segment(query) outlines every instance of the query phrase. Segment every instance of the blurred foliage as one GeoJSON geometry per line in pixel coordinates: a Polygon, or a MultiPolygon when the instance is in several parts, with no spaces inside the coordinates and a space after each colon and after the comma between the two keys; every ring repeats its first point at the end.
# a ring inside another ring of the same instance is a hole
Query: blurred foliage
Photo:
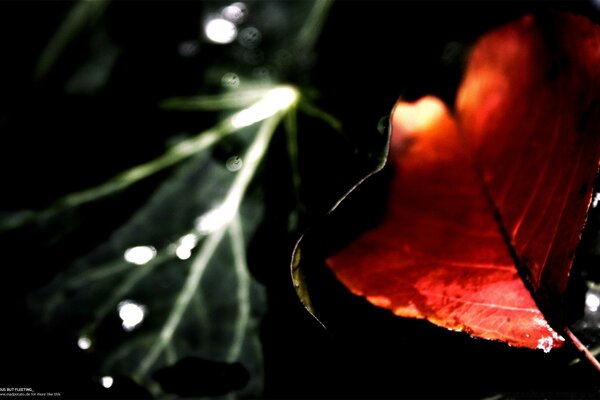
{"type": "MultiPolygon", "coordinates": [[[[310,55],[330,2],[288,4],[207,2],[196,4],[199,33],[179,43],[176,49],[183,59],[206,53],[211,57],[198,86],[199,95],[162,99],[152,112],[193,112],[200,125],[213,120],[214,125],[194,135],[170,131],[164,154],[118,173],[104,183],[61,196],[47,208],[7,211],[0,225],[5,236],[17,242],[30,235],[45,243],[50,254],[73,260],[70,267],[60,265],[39,281],[43,286],[29,294],[28,303],[37,328],[65,338],[86,352],[94,386],[109,386],[104,377],[112,377],[111,387],[126,379],[144,395],[169,398],[169,393],[190,396],[258,397],[263,393],[264,379],[259,323],[266,310],[265,288],[249,273],[247,250],[265,216],[264,185],[256,181],[269,150],[271,139],[279,129],[288,136],[287,150],[296,153],[296,110],[299,92],[292,86],[277,86],[293,61],[275,60],[281,64],[269,69],[265,65],[276,57],[293,58],[293,50],[310,55]],[[107,218],[102,237],[79,245],[77,237],[107,218]],[[219,47],[220,35],[232,33],[238,40],[217,57],[209,53],[219,47]],[[129,195],[142,192],[133,207],[115,219],[114,206],[119,207],[129,195]],[[230,30],[209,32],[208,25],[217,20],[230,30]],[[269,24],[287,21],[290,13],[300,16],[295,23],[274,27],[269,24]],[[287,30],[280,44],[269,30],[287,30]],[[91,250],[67,252],[81,245],[91,250]],[[141,180],[151,180],[140,190],[141,180]],[[230,66],[229,57],[241,66],[230,66]],[[206,377],[195,375],[204,368],[206,377]],[[222,66],[212,60],[226,60],[222,66]],[[278,128],[285,117],[285,129],[278,128]]],[[[110,25],[123,10],[119,4],[101,0],[74,2],[40,56],[33,73],[35,85],[55,85],[57,80],[65,86],[47,88],[49,95],[91,98],[106,96],[125,54],[110,25]],[[57,77],[65,60],[76,66],[62,77],[57,77]]],[[[319,116],[333,119],[302,99],[302,107],[319,116]]],[[[70,387],[67,396],[89,395],[70,387]]],[[[107,387],[105,396],[120,395],[107,387]]],[[[292,168],[289,175],[299,173],[292,168]]]]}
{"type": "MultiPolygon", "coordinates": [[[[456,337],[418,322],[402,322],[351,297],[324,270],[317,272],[324,314],[330,316],[329,330],[323,330],[297,300],[290,275],[290,254],[299,235],[317,222],[359,179],[380,165],[387,134],[384,121],[399,95],[411,100],[429,92],[452,100],[469,44],[482,32],[539,5],[535,2],[501,3],[310,1],[132,1],[84,0],[73,2],[0,2],[0,25],[6,58],[1,76],[0,127],[3,133],[0,160],[4,187],[0,205],[0,227],[6,287],[2,294],[3,314],[8,326],[1,350],[8,371],[0,376],[0,387],[32,386],[37,392],[61,392],[64,398],[278,397],[390,397],[459,394],[482,398],[504,390],[544,390],[558,381],[532,383],[517,374],[542,365],[541,375],[564,363],[562,356],[553,359],[456,337]],[[238,35],[228,44],[213,43],[204,31],[209,21],[228,17],[238,35]],[[144,312],[141,323],[125,330],[119,312],[126,304],[144,312]],[[141,266],[127,260],[125,251],[139,247],[151,256],[141,266]],[[514,362],[517,370],[501,372],[497,360],[514,362]],[[418,378],[425,376],[441,383],[423,389],[418,378]],[[476,375],[488,370],[483,380],[459,379],[463,374],[476,375]],[[105,375],[115,378],[110,390],[101,386],[105,375]],[[390,360],[400,367],[383,368],[390,360]],[[407,368],[399,382],[399,369],[407,368]]],[[[379,206],[381,187],[373,187],[340,227],[344,234],[360,228],[362,211],[379,206]]],[[[577,365],[570,374],[578,379],[564,386],[566,391],[585,380],[577,365]]],[[[566,2],[592,15],[591,3],[566,2]]]]}

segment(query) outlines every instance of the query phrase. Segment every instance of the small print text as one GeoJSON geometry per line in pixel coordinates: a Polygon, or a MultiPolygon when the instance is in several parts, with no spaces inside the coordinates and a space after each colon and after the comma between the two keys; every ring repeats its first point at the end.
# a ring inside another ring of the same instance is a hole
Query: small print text
{"type": "Polygon", "coordinates": [[[32,387],[0,387],[0,397],[25,397],[29,396],[44,397],[59,397],[62,395],[57,392],[46,392],[42,393],[34,391],[32,387]]]}

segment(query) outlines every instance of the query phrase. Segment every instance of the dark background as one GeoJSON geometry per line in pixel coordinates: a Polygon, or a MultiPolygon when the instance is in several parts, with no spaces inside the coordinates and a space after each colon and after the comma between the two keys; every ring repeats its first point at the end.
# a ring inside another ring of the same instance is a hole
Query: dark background
{"type": "MultiPolygon", "coordinates": [[[[268,288],[268,310],[261,327],[266,375],[266,398],[483,398],[501,393],[511,398],[598,398],[592,372],[583,365],[566,367],[573,353],[562,351],[547,355],[448,332],[420,321],[402,320],[347,293],[323,267],[308,272],[326,330],[300,305],[290,281],[289,266],[292,249],[301,231],[322,224],[325,212],[361,176],[373,168],[386,137],[377,126],[400,96],[413,100],[425,94],[436,94],[451,105],[468,48],[480,34],[527,11],[554,6],[586,14],[598,22],[598,12],[591,2],[516,2],[348,1],[335,2],[313,52],[293,55],[272,71],[277,81],[294,83],[314,96],[314,102],[343,122],[343,136],[316,119],[300,117],[299,124],[303,210],[299,230],[287,230],[287,217],[294,207],[283,138],[276,137],[261,176],[266,192],[267,216],[250,249],[250,266],[256,278],[268,288]]],[[[200,17],[208,10],[227,3],[208,2],[118,1],[110,4],[100,24],[120,52],[107,84],[92,94],[67,94],[64,85],[89,54],[90,32],[76,36],[54,68],[41,82],[31,79],[39,56],[72,3],[68,2],[0,1],[0,213],[47,206],[64,194],[96,185],[122,170],[162,154],[164,143],[178,131],[199,131],[214,122],[209,115],[202,121],[187,114],[160,110],[156,105],[166,97],[208,93],[216,86],[208,78],[213,67],[235,67],[238,71],[251,73],[251,67],[240,62],[232,49],[203,43],[196,57],[182,58],[175,50],[182,41],[198,38],[200,17]]],[[[168,174],[159,174],[122,194],[64,215],[64,219],[2,235],[2,324],[0,387],[27,387],[63,393],[63,397],[86,398],[107,396],[92,379],[92,363],[69,341],[52,330],[41,329],[27,311],[26,295],[43,285],[76,258],[88,252],[125,221],[168,174]]],[[[266,57],[286,47],[308,2],[256,2],[247,3],[256,10],[274,7],[290,22],[266,29],[263,41],[266,57]]],[[[361,210],[378,205],[386,175],[382,175],[352,199],[337,218],[340,234],[354,229],[349,220],[361,220],[361,210]]],[[[123,379],[110,393],[113,398],[145,397],[145,389],[123,379]]],[[[268,26],[268,12],[256,23],[268,26]]]]}

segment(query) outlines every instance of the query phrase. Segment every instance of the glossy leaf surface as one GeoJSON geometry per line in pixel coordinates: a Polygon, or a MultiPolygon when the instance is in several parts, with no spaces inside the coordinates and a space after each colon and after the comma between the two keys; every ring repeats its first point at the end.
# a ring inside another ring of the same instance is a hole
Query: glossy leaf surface
{"type": "Polygon", "coordinates": [[[457,107],[462,130],[471,141],[485,185],[501,218],[502,224],[535,297],[547,313],[560,314],[560,301],[565,291],[575,251],[586,217],[592,194],[592,184],[597,171],[600,145],[600,28],[583,17],[566,14],[551,14],[544,17],[527,16],[482,38],[471,55],[467,71],[457,99],[457,107]]]}
{"type": "Polygon", "coordinates": [[[575,248],[585,221],[598,161],[600,114],[597,107],[600,64],[600,30],[583,18],[560,14],[528,16],[485,35],[475,46],[457,97],[457,115],[453,118],[439,100],[426,97],[414,105],[400,102],[393,111],[389,162],[394,173],[385,217],[379,226],[361,235],[344,249],[327,260],[329,267],[351,291],[403,317],[425,318],[438,325],[455,330],[463,330],[475,336],[504,341],[512,345],[547,350],[562,344],[563,340],[549,325],[535,301],[552,317],[558,316],[575,248]],[[534,290],[535,302],[516,269],[520,267],[534,290]]]}
{"type": "Polygon", "coordinates": [[[414,105],[399,103],[392,116],[393,132],[389,160],[393,166],[395,174],[390,192],[385,220],[381,225],[361,236],[343,251],[328,259],[328,263],[339,279],[356,294],[363,295],[374,304],[391,309],[397,316],[422,318],[454,330],[464,330],[474,335],[490,339],[500,339],[517,346],[550,348],[560,338],[549,327],[518,274],[485,196],[465,145],[452,118],[441,101],[431,98],[425,98],[414,105]]]}

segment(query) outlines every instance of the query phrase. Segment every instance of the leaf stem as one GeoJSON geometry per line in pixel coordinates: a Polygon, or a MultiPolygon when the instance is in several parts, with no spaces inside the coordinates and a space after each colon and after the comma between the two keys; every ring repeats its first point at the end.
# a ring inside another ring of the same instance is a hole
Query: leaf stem
{"type": "Polygon", "coordinates": [[[245,334],[249,320],[250,310],[250,279],[248,271],[242,226],[239,214],[235,215],[230,224],[228,233],[230,237],[234,262],[235,271],[237,278],[238,285],[237,289],[238,317],[233,331],[234,335],[227,359],[228,362],[233,362],[237,360],[241,351],[244,342],[245,334]]]}
{"type": "Polygon", "coordinates": [[[220,111],[228,109],[237,109],[246,107],[262,98],[269,89],[264,88],[256,89],[238,90],[222,94],[214,95],[175,97],[169,98],[161,102],[161,107],[168,110],[191,111],[220,111]]]}
{"type": "Polygon", "coordinates": [[[569,338],[578,351],[582,354],[583,358],[587,360],[592,367],[595,368],[598,373],[600,373],[600,363],[594,356],[587,348],[567,326],[564,330],[564,332],[569,338]]]}
{"type": "Polygon", "coordinates": [[[306,21],[302,27],[296,38],[296,45],[300,48],[306,50],[313,47],[321,31],[329,10],[333,3],[333,0],[314,0],[312,8],[308,16],[306,21]]]}
{"type": "Polygon", "coordinates": [[[158,338],[150,348],[147,354],[141,361],[136,372],[140,377],[144,377],[159,356],[171,340],[175,331],[179,324],[187,308],[195,293],[212,256],[224,236],[225,229],[221,228],[211,234],[203,244],[200,253],[193,263],[189,274],[180,293],[176,298],[174,307],[167,320],[160,331],[158,338]]]}
{"type": "Polygon", "coordinates": [[[282,85],[267,90],[261,98],[250,106],[233,114],[213,127],[201,132],[192,138],[179,143],[157,158],[120,173],[99,186],[66,195],[48,208],[38,212],[28,210],[20,211],[0,222],[0,232],[18,228],[37,220],[42,220],[50,218],[64,209],[78,206],[123,190],[137,182],[186,159],[195,154],[212,146],[224,137],[242,128],[264,120],[283,110],[288,109],[297,102],[298,93],[293,87],[282,85]]]}
{"type": "Polygon", "coordinates": [[[172,338],[184,314],[194,295],[214,253],[221,242],[234,217],[237,213],[246,190],[255,174],[261,161],[266,153],[269,144],[283,113],[296,102],[297,96],[294,91],[294,98],[284,107],[278,109],[262,122],[256,137],[250,146],[244,157],[244,166],[239,172],[231,186],[221,207],[225,210],[230,211],[229,218],[224,221],[222,226],[208,235],[191,267],[190,272],[176,300],[172,311],[160,331],[158,339],[149,350],[140,363],[135,375],[143,377],[150,369],[172,338]]]}

